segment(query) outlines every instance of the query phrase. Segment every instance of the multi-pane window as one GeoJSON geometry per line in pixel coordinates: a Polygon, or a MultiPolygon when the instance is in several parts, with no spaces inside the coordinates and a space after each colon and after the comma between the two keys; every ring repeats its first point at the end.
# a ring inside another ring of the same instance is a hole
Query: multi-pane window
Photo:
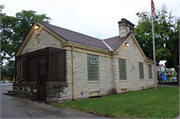
{"type": "Polygon", "coordinates": [[[99,81],[99,56],[93,55],[88,54],[87,57],[87,62],[88,76],[88,81],[99,81]]]}
{"type": "Polygon", "coordinates": [[[126,67],[126,60],[124,59],[119,58],[119,76],[120,80],[127,80],[127,76],[126,67]]]}
{"type": "Polygon", "coordinates": [[[144,79],[144,69],[143,62],[139,62],[139,73],[140,79],[144,79]]]}
{"type": "Polygon", "coordinates": [[[152,65],[148,64],[149,75],[149,79],[152,79],[152,65]]]}

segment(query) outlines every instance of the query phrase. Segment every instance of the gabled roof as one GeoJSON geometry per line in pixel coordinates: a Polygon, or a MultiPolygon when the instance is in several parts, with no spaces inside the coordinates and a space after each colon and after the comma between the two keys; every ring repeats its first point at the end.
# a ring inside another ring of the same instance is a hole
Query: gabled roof
{"type": "Polygon", "coordinates": [[[96,38],[86,35],[70,30],[60,27],[56,26],[46,23],[39,21],[37,22],[39,22],[49,29],[56,33],[58,35],[65,39],[65,40],[75,42],[82,44],[91,46],[107,50],[117,50],[120,45],[132,34],[130,32],[127,36],[123,37],[120,37],[118,36],[106,39],[103,40],[103,41],[97,38],[96,38]],[[102,42],[104,41],[105,43],[102,42]],[[109,46],[110,48],[107,47],[109,46]]]}
{"type": "Polygon", "coordinates": [[[128,35],[124,37],[120,37],[118,36],[110,38],[103,40],[105,43],[109,45],[112,49],[113,50],[117,50],[122,43],[132,34],[128,34],[128,35]]]}
{"type": "Polygon", "coordinates": [[[54,32],[63,38],[68,41],[76,42],[82,44],[89,45],[95,47],[97,47],[103,49],[109,50],[109,49],[102,41],[102,40],[86,35],[70,30],[59,27],[52,25],[42,22],[38,21],[39,22],[54,32]]]}

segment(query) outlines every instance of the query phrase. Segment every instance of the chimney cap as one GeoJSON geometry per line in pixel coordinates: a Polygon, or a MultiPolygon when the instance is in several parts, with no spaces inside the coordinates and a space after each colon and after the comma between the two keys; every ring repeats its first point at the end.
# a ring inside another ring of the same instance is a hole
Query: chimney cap
{"type": "Polygon", "coordinates": [[[121,21],[126,20],[127,22],[127,19],[123,18],[122,17],[121,21]]]}
{"type": "Polygon", "coordinates": [[[128,20],[124,18],[122,18],[121,21],[120,21],[117,23],[127,22],[132,25],[133,25],[134,28],[134,24],[132,23],[128,20]]]}

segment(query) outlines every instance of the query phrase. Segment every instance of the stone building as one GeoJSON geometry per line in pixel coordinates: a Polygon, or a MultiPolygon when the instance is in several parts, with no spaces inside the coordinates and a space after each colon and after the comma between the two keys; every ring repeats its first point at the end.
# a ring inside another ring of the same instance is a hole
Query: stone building
{"type": "Polygon", "coordinates": [[[20,47],[16,54],[16,83],[13,84],[14,95],[30,99],[39,100],[43,100],[49,102],[53,101],[58,102],[65,100],[79,99],[86,98],[93,96],[101,96],[109,94],[129,92],[129,91],[146,89],[154,86],[153,61],[145,55],[138,43],[134,35],[134,25],[129,21],[123,18],[118,22],[119,28],[119,35],[111,38],[101,40],[73,31],[38,21],[36,21],[32,28],[20,47]]]}

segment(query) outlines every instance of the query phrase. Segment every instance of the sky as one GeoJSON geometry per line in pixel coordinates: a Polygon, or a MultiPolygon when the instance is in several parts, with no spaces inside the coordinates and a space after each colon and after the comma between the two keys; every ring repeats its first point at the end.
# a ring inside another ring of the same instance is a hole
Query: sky
{"type": "MultiPolygon", "coordinates": [[[[1,11],[10,16],[15,16],[16,13],[25,10],[32,10],[37,12],[37,14],[44,14],[51,18],[50,24],[51,24],[71,30],[79,32],[96,38],[102,39],[111,38],[109,37],[119,36],[118,23],[121,19],[121,18],[125,18],[131,22],[136,25],[138,24],[138,18],[135,13],[139,12],[146,11],[150,13],[151,7],[150,0],[0,0],[0,4],[6,7],[1,11]]],[[[165,4],[168,11],[172,10],[172,14],[178,18],[180,15],[180,0],[154,0],[155,8],[156,10],[161,9],[162,5],[165,4]]]]}
{"type": "MultiPolygon", "coordinates": [[[[137,26],[138,22],[138,18],[136,15],[137,12],[146,11],[150,12],[150,0],[0,0],[0,4],[5,6],[5,7],[2,12],[5,13],[10,16],[15,16],[16,13],[21,11],[24,10],[32,10],[37,12],[37,14],[47,14],[45,15],[51,18],[50,24],[51,24],[71,30],[79,32],[96,38],[103,39],[112,37],[117,36],[119,35],[118,28],[118,23],[116,23],[122,19],[120,18],[125,18],[130,21],[137,26]]],[[[177,17],[179,17],[180,0],[154,0],[154,2],[156,10],[160,9],[164,3],[167,7],[168,11],[172,10],[172,14],[177,17]]]]}

